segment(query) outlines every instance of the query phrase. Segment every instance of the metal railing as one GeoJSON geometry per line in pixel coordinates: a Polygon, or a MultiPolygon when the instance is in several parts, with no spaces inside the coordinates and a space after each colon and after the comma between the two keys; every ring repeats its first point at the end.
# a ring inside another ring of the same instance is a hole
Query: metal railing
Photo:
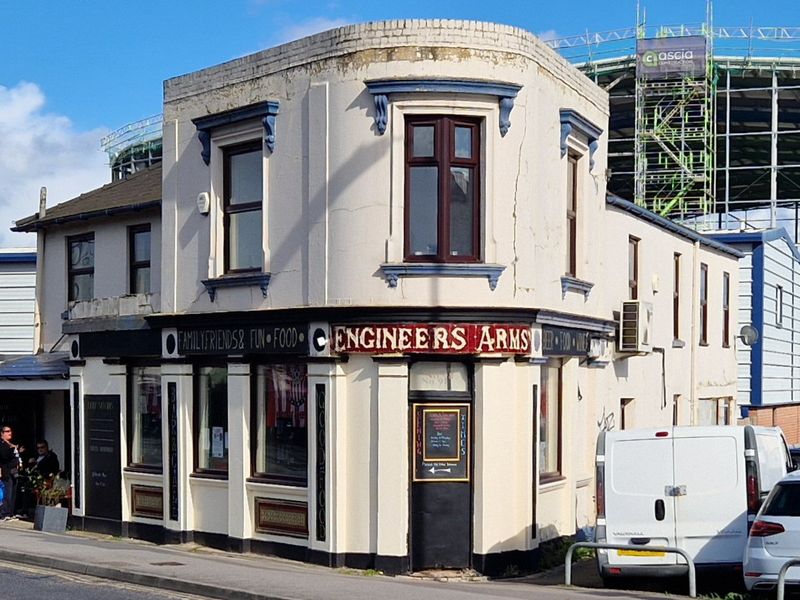
{"type": "Polygon", "coordinates": [[[796,566],[800,565],[800,559],[791,559],[783,564],[779,572],[777,584],[777,596],[776,600],[784,600],[785,594],[785,581],[788,569],[792,566],[796,566]]]}
{"type": "MultiPolygon", "coordinates": [[[[673,553],[681,555],[686,561],[688,567],[689,585],[689,596],[693,598],[697,597],[696,584],[696,571],[694,563],[686,551],[682,549],[674,547],[649,546],[635,545],[611,544],[591,542],[578,542],[571,545],[568,550],[565,559],[565,585],[571,586],[571,577],[572,555],[575,548],[584,547],[597,549],[626,550],[673,553]]],[[[795,562],[800,565],[800,560],[796,561],[790,561],[788,564],[795,562]]],[[[778,600],[782,600],[782,596],[778,596],[778,600]]],[[[779,579],[779,589],[780,587],[780,577],[779,579]]]]}

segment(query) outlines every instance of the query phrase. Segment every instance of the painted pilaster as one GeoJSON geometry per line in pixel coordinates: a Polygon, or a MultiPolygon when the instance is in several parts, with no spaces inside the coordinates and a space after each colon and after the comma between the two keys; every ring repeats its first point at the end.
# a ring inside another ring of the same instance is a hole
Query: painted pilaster
{"type": "Polygon", "coordinates": [[[193,385],[192,364],[166,363],[162,365],[162,417],[166,414],[167,427],[162,428],[162,440],[164,451],[164,457],[165,519],[168,529],[179,531],[191,531],[194,527],[192,488],[189,484],[189,477],[193,470],[193,453],[194,443],[192,435],[193,385]],[[170,402],[170,386],[174,386],[175,400],[174,431],[170,421],[169,406],[170,402]],[[176,452],[173,456],[170,449],[170,435],[177,435],[177,440],[171,445],[176,452]],[[177,488],[173,487],[172,477],[177,474],[177,488]],[[176,499],[171,495],[177,493],[176,499]]]}
{"type": "Polygon", "coordinates": [[[308,229],[308,304],[313,305],[323,305],[327,303],[328,291],[328,231],[329,169],[328,153],[329,145],[328,117],[329,107],[328,86],[327,82],[311,85],[308,95],[308,229]]]}
{"type": "Polygon", "coordinates": [[[376,359],[378,371],[377,410],[377,505],[376,550],[378,557],[402,557],[408,554],[409,511],[408,386],[408,363],[404,360],[376,359]]]}
{"type": "Polygon", "coordinates": [[[252,531],[252,516],[248,508],[247,495],[245,484],[247,474],[251,473],[249,445],[250,383],[250,365],[246,363],[229,363],[228,370],[228,536],[239,540],[249,537],[252,531]]]}

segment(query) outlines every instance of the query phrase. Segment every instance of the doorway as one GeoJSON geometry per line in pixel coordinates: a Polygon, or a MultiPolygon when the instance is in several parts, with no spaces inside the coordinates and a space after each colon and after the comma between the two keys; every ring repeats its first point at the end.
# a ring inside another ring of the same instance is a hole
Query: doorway
{"type": "Polygon", "coordinates": [[[411,507],[410,524],[411,568],[415,571],[433,568],[466,568],[471,566],[472,544],[472,434],[471,411],[472,406],[471,373],[469,366],[463,363],[433,362],[418,362],[411,365],[409,380],[411,451],[411,507]]]}

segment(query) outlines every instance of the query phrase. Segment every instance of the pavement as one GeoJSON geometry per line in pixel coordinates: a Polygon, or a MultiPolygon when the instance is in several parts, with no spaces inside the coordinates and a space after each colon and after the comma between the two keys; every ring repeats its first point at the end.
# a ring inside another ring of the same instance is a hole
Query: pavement
{"type": "Polygon", "coordinates": [[[453,572],[433,572],[404,576],[390,576],[352,569],[334,569],[259,555],[226,553],[194,544],[164,545],[77,531],[55,534],[34,531],[29,521],[0,522],[0,561],[34,566],[208,597],[230,600],[350,600],[354,598],[368,598],[372,600],[460,600],[519,599],[554,600],[600,598],[608,600],[629,600],[635,598],[665,598],[661,593],[597,589],[588,586],[599,585],[593,560],[577,563],[573,568],[573,581],[577,586],[563,587],[563,568],[525,577],[494,580],[453,572]]]}

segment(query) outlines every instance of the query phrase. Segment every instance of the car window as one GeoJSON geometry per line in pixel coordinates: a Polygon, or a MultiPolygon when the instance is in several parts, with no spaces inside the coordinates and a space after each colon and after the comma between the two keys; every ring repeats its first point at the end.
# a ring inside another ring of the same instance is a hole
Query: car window
{"type": "Polygon", "coordinates": [[[762,512],[762,516],[800,516],[800,483],[780,483],[775,488],[772,494],[766,502],[762,512]]]}

